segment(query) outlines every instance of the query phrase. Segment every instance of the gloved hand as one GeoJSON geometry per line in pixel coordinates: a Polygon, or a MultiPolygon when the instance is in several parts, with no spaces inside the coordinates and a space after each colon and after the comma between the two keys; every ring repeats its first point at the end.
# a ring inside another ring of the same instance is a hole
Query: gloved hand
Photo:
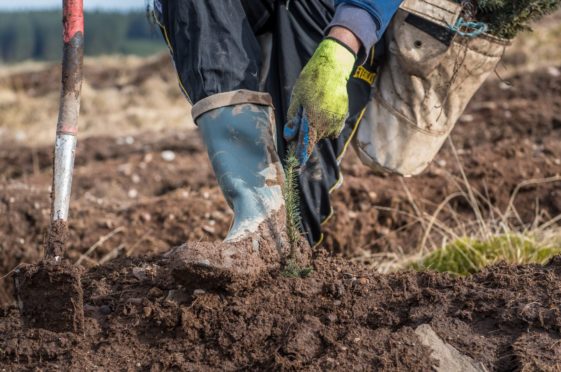
{"type": "Polygon", "coordinates": [[[302,71],[294,87],[288,112],[288,121],[284,128],[284,137],[287,141],[296,143],[296,153],[301,165],[307,161],[316,143],[320,140],[327,137],[333,138],[338,136],[342,130],[348,114],[348,102],[347,83],[353,70],[356,59],[356,55],[348,48],[334,39],[326,38],[321,42],[313,55],[302,71]]]}

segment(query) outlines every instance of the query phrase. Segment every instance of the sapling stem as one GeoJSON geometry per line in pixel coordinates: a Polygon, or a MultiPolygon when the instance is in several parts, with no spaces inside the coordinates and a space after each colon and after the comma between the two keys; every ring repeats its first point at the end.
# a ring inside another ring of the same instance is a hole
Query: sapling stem
{"type": "Polygon", "coordinates": [[[290,259],[296,259],[296,252],[298,243],[300,238],[301,230],[300,203],[298,188],[298,182],[299,162],[296,155],[295,145],[291,144],[286,158],[284,192],[286,210],[287,226],[287,233],[290,245],[290,259]]]}

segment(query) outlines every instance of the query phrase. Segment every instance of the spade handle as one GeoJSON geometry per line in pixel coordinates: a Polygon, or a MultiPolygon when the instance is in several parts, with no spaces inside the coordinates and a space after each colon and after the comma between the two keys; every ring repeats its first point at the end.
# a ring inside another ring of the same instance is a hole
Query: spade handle
{"type": "Polygon", "coordinates": [[[75,154],[78,119],[80,107],[80,98],[83,70],[84,31],[83,0],[63,0],[63,36],[62,83],[54,153],[52,196],[52,221],[67,220],[68,216],[73,171],[75,154]]]}

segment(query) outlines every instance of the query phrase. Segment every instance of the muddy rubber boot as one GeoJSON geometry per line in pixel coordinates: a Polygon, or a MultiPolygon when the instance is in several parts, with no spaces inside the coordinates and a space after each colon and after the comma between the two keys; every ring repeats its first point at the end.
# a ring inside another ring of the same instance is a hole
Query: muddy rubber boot
{"type": "MultiPolygon", "coordinates": [[[[213,95],[198,103],[193,109],[193,115],[200,130],[219,184],[228,203],[234,212],[234,219],[224,242],[189,242],[173,250],[169,255],[173,274],[177,281],[187,286],[201,288],[221,288],[231,291],[247,288],[263,274],[280,268],[288,258],[291,250],[286,230],[286,214],[283,193],[284,172],[275,147],[274,114],[268,94],[244,91],[213,95]]],[[[305,265],[309,251],[303,238],[296,255],[297,264],[305,265]]]]}

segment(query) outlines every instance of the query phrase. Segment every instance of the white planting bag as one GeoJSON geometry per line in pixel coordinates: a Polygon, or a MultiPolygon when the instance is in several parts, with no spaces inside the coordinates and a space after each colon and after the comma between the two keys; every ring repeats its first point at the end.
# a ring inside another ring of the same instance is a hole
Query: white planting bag
{"type": "Polygon", "coordinates": [[[462,36],[451,29],[450,25],[456,25],[462,7],[458,3],[446,0],[405,0],[396,14],[385,35],[387,54],[373,87],[373,97],[367,108],[354,139],[354,145],[362,162],[373,169],[408,176],[415,175],[423,171],[435,157],[471,98],[495,67],[504,53],[508,41],[484,34],[474,37],[462,36]]]}

